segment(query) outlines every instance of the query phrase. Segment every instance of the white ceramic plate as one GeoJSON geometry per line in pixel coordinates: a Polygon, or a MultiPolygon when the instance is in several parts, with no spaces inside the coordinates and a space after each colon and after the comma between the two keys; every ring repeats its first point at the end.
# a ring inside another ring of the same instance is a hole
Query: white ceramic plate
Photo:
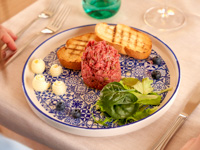
{"type": "MultiPolygon", "coordinates": [[[[54,127],[66,132],[78,135],[85,136],[99,137],[119,135],[135,131],[144,127],[155,121],[165,113],[174,101],[179,86],[180,78],[180,69],[178,61],[172,50],[163,42],[156,37],[146,32],[139,30],[149,35],[153,44],[152,52],[149,58],[145,60],[136,60],[127,56],[121,56],[120,61],[123,77],[136,77],[140,79],[147,77],[151,78],[151,72],[154,70],[160,70],[162,77],[158,80],[154,80],[153,87],[157,90],[161,90],[169,87],[173,87],[173,90],[163,94],[162,102],[157,111],[153,114],[139,121],[131,123],[126,125],[120,126],[111,123],[107,126],[103,126],[95,123],[91,115],[91,109],[98,98],[100,91],[87,87],[83,82],[81,76],[81,72],[63,68],[63,74],[57,78],[49,76],[49,70],[52,64],[59,63],[55,52],[62,46],[63,46],[68,39],[85,33],[94,32],[95,24],[90,25],[80,26],[63,31],[53,36],[42,43],[34,50],[27,60],[24,67],[22,75],[22,83],[24,92],[28,102],[33,111],[43,120],[54,127]],[[65,82],[67,89],[66,94],[62,96],[57,96],[53,94],[51,88],[44,92],[37,92],[32,89],[32,81],[35,75],[30,68],[31,61],[37,58],[41,58],[45,61],[46,69],[43,74],[50,83],[52,83],[57,80],[65,82]],[[64,111],[57,111],[55,108],[57,101],[64,101],[66,108],[64,111]],[[162,60],[162,64],[160,66],[152,64],[152,58],[157,55],[161,56],[162,60]],[[72,117],[70,113],[74,109],[81,109],[81,117],[76,119],[72,117]]],[[[100,112],[95,111],[93,115],[100,116],[100,112]]]]}

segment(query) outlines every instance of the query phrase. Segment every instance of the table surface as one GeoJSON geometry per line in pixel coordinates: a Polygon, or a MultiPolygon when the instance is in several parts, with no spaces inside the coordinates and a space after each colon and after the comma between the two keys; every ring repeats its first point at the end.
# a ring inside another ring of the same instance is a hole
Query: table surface
{"type": "MultiPolygon", "coordinates": [[[[190,94],[195,86],[200,80],[199,76],[200,72],[200,60],[199,56],[200,52],[198,48],[200,45],[200,12],[199,7],[200,3],[194,0],[190,1],[182,0],[170,1],[169,5],[177,7],[185,13],[187,20],[184,26],[178,30],[168,31],[161,31],[153,29],[145,24],[143,20],[144,12],[149,8],[154,6],[161,5],[161,1],[155,0],[129,0],[123,1],[120,10],[114,17],[103,20],[97,20],[90,17],[84,13],[81,4],[81,0],[77,0],[75,1],[68,1],[71,6],[71,11],[70,15],[65,22],[61,30],[68,29],[72,27],[89,24],[94,24],[99,22],[116,23],[121,23],[144,30],[156,36],[166,43],[175,53],[179,61],[181,69],[181,84],[176,99],[173,104],[165,114],[160,119],[146,127],[134,132],[123,135],[109,137],[97,138],[85,137],[74,135],[60,131],[50,126],[36,116],[29,106],[22,89],[22,71],[25,62],[33,50],[43,41],[53,35],[45,35],[41,36],[31,43],[22,54],[13,61],[7,68],[7,77],[0,73],[0,124],[22,135],[54,149],[71,149],[92,150],[111,149],[120,150],[124,149],[129,150],[149,150],[155,142],[164,134],[169,126],[181,111],[188,100],[190,94]]],[[[200,121],[199,117],[200,113],[200,106],[198,106],[185,123],[170,141],[165,150],[175,150],[179,149],[190,139],[199,135],[200,131],[200,121]]],[[[5,27],[9,28],[16,33],[29,22],[35,18],[47,5],[48,1],[46,0],[37,0],[37,1],[10,19],[3,23],[5,27]]],[[[22,46],[34,33],[40,31],[48,22],[48,20],[40,19],[29,28],[26,33],[22,35],[17,42],[18,47],[22,46]]]]}

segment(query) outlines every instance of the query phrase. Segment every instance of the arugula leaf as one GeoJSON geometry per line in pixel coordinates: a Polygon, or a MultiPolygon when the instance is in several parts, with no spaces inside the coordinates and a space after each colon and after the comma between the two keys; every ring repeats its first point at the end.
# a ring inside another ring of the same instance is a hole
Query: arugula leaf
{"type": "Polygon", "coordinates": [[[151,85],[153,82],[153,80],[148,79],[150,78],[145,78],[141,80],[143,81],[142,82],[140,81],[139,81],[133,86],[136,90],[142,94],[148,94],[152,92],[153,91],[153,87],[151,85]]]}
{"type": "Polygon", "coordinates": [[[157,91],[154,93],[161,94],[165,92],[170,91],[174,88],[171,87],[160,91],[157,91]]]}
{"type": "Polygon", "coordinates": [[[154,108],[149,108],[142,111],[140,111],[136,112],[133,116],[134,120],[137,121],[147,117],[153,113],[157,110],[157,107],[152,107],[154,108]]]}
{"type": "Polygon", "coordinates": [[[136,92],[131,92],[138,98],[137,103],[145,105],[159,105],[161,101],[161,95],[155,94],[157,93],[152,93],[148,95],[141,94],[136,92]]]}
{"type": "Polygon", "coordinates": [[[112,121],[112,118],[108,118],[107,116],[104,120],[100,119],[98,120],[94,117],[93,113],[92,116],[95,122],[99,124],[101,124],[105,126],[106,126],[108,125],[105,123],[110,122],[112,121]]]}
{"type": "Polygon", "coordinates": [[[133,87],[139,80],[137,78],[133,78],[129,77],[128,78],[124,78],[122,79],[122,83],[130,88],[134,88],[133,87]]]}
{"type": "Polygon", "coordinates": [[[100,124],[106,125],[106,122],[109,122],[118,123],[118,125],[122,125],[126,124],[131,121],[136,121],[144,118],[150,115],[156,111],[158,107],[148,108],[150,104],[151,106],[156,105],[160,105],[161,99],[161,95],[158,94],[171,90],[171,88],[166,89],[161,91],[153,92],[153,87],[150,85],[154,82],[148,78],[145,78],[141,81],[135,78],[124,78],[119,82],[112,82],[106,85],[102,90],[100,94],[100,99],[97,101],[96,106],[101,109],[99,110],[102,112],[107,115],[104,120],[95,120],[95,117],[93,117],[96,122],[100,124]]]}

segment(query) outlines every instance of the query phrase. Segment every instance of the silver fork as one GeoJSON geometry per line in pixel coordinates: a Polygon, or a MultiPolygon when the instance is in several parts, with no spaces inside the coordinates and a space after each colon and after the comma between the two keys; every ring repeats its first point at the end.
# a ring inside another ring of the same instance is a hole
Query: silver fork
{"type": "MultiPolygon", "coordinates": [[[[38,16],[29,23],[16,34],[18,38],[31,26],[34,22],[41,18],[44,19],[46,19],[52,17],[56,12],[61,4],[62,4],[63,0],[51,0],[51,1],[48,7],[45,9],[40,13],[39,14],[38,16]]],[[[0,53],[0,62],[2,58],[3,59],[1,52],[2,51],[6,52],[6,51],[10,49],[7,46],[7,44],[3,44],[3,46],[1,46],[0,53]]]]}
{"type": "Polygon", "coordinates": [[[43,34],[51,34],[56,32],[60,29],[68,15],[69,15],[70,11],[70,8],[66,2],[64,2],[63,5],[62,9],[61,9],[58,13],[48,25],[43,29],[39,32],[37,33],[24,44],[23,47],[19,48],[14,54],[12,54],[5,59],[4,62],[5,62],[4,64],[4,68],[20,54],[28,45],[38,37],[43,34]]]}
{"type": "Polygon", "coordinates": [[[51,1],[48,7],[45,9],[40,13],[39,14],[39,15],[28,24],[21,30],[17,33],[18,38],[19,37],[33,24],[36,20],[41,19],[39,18],[46,19],[52,17],[55,13],[61,4],[63,0],[51,0],[51,1]]]}

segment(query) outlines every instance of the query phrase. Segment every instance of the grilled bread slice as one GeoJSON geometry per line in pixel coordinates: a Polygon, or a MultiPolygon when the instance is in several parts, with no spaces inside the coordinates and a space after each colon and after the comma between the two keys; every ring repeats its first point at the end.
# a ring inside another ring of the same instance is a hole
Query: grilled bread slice
{"type": "Polygon", "coordinates": [[[95,33],[98,39],[107,41],[108,43],[116,48],[120,54],[128,55],[136,59],[145,59],[150,55],[152,47],[152,42],[148,35],[147,35],[144,33],[130,27],[123,24],[111,25],[106,24],[108,23],[98,23],[95,27],[95,33]]]}
{"type": "Polygon", "coordinates": [[[67,41],[65,46],[60,48],[57,52],[57,56],[62,66],[69,69],[77,70],[81,70],[81,58],[85,49],[85,48],[90,40],[95,40],[96,36],[94,33],[89,33],[85,34],[72,38],[68,40],[67,41]]]}

